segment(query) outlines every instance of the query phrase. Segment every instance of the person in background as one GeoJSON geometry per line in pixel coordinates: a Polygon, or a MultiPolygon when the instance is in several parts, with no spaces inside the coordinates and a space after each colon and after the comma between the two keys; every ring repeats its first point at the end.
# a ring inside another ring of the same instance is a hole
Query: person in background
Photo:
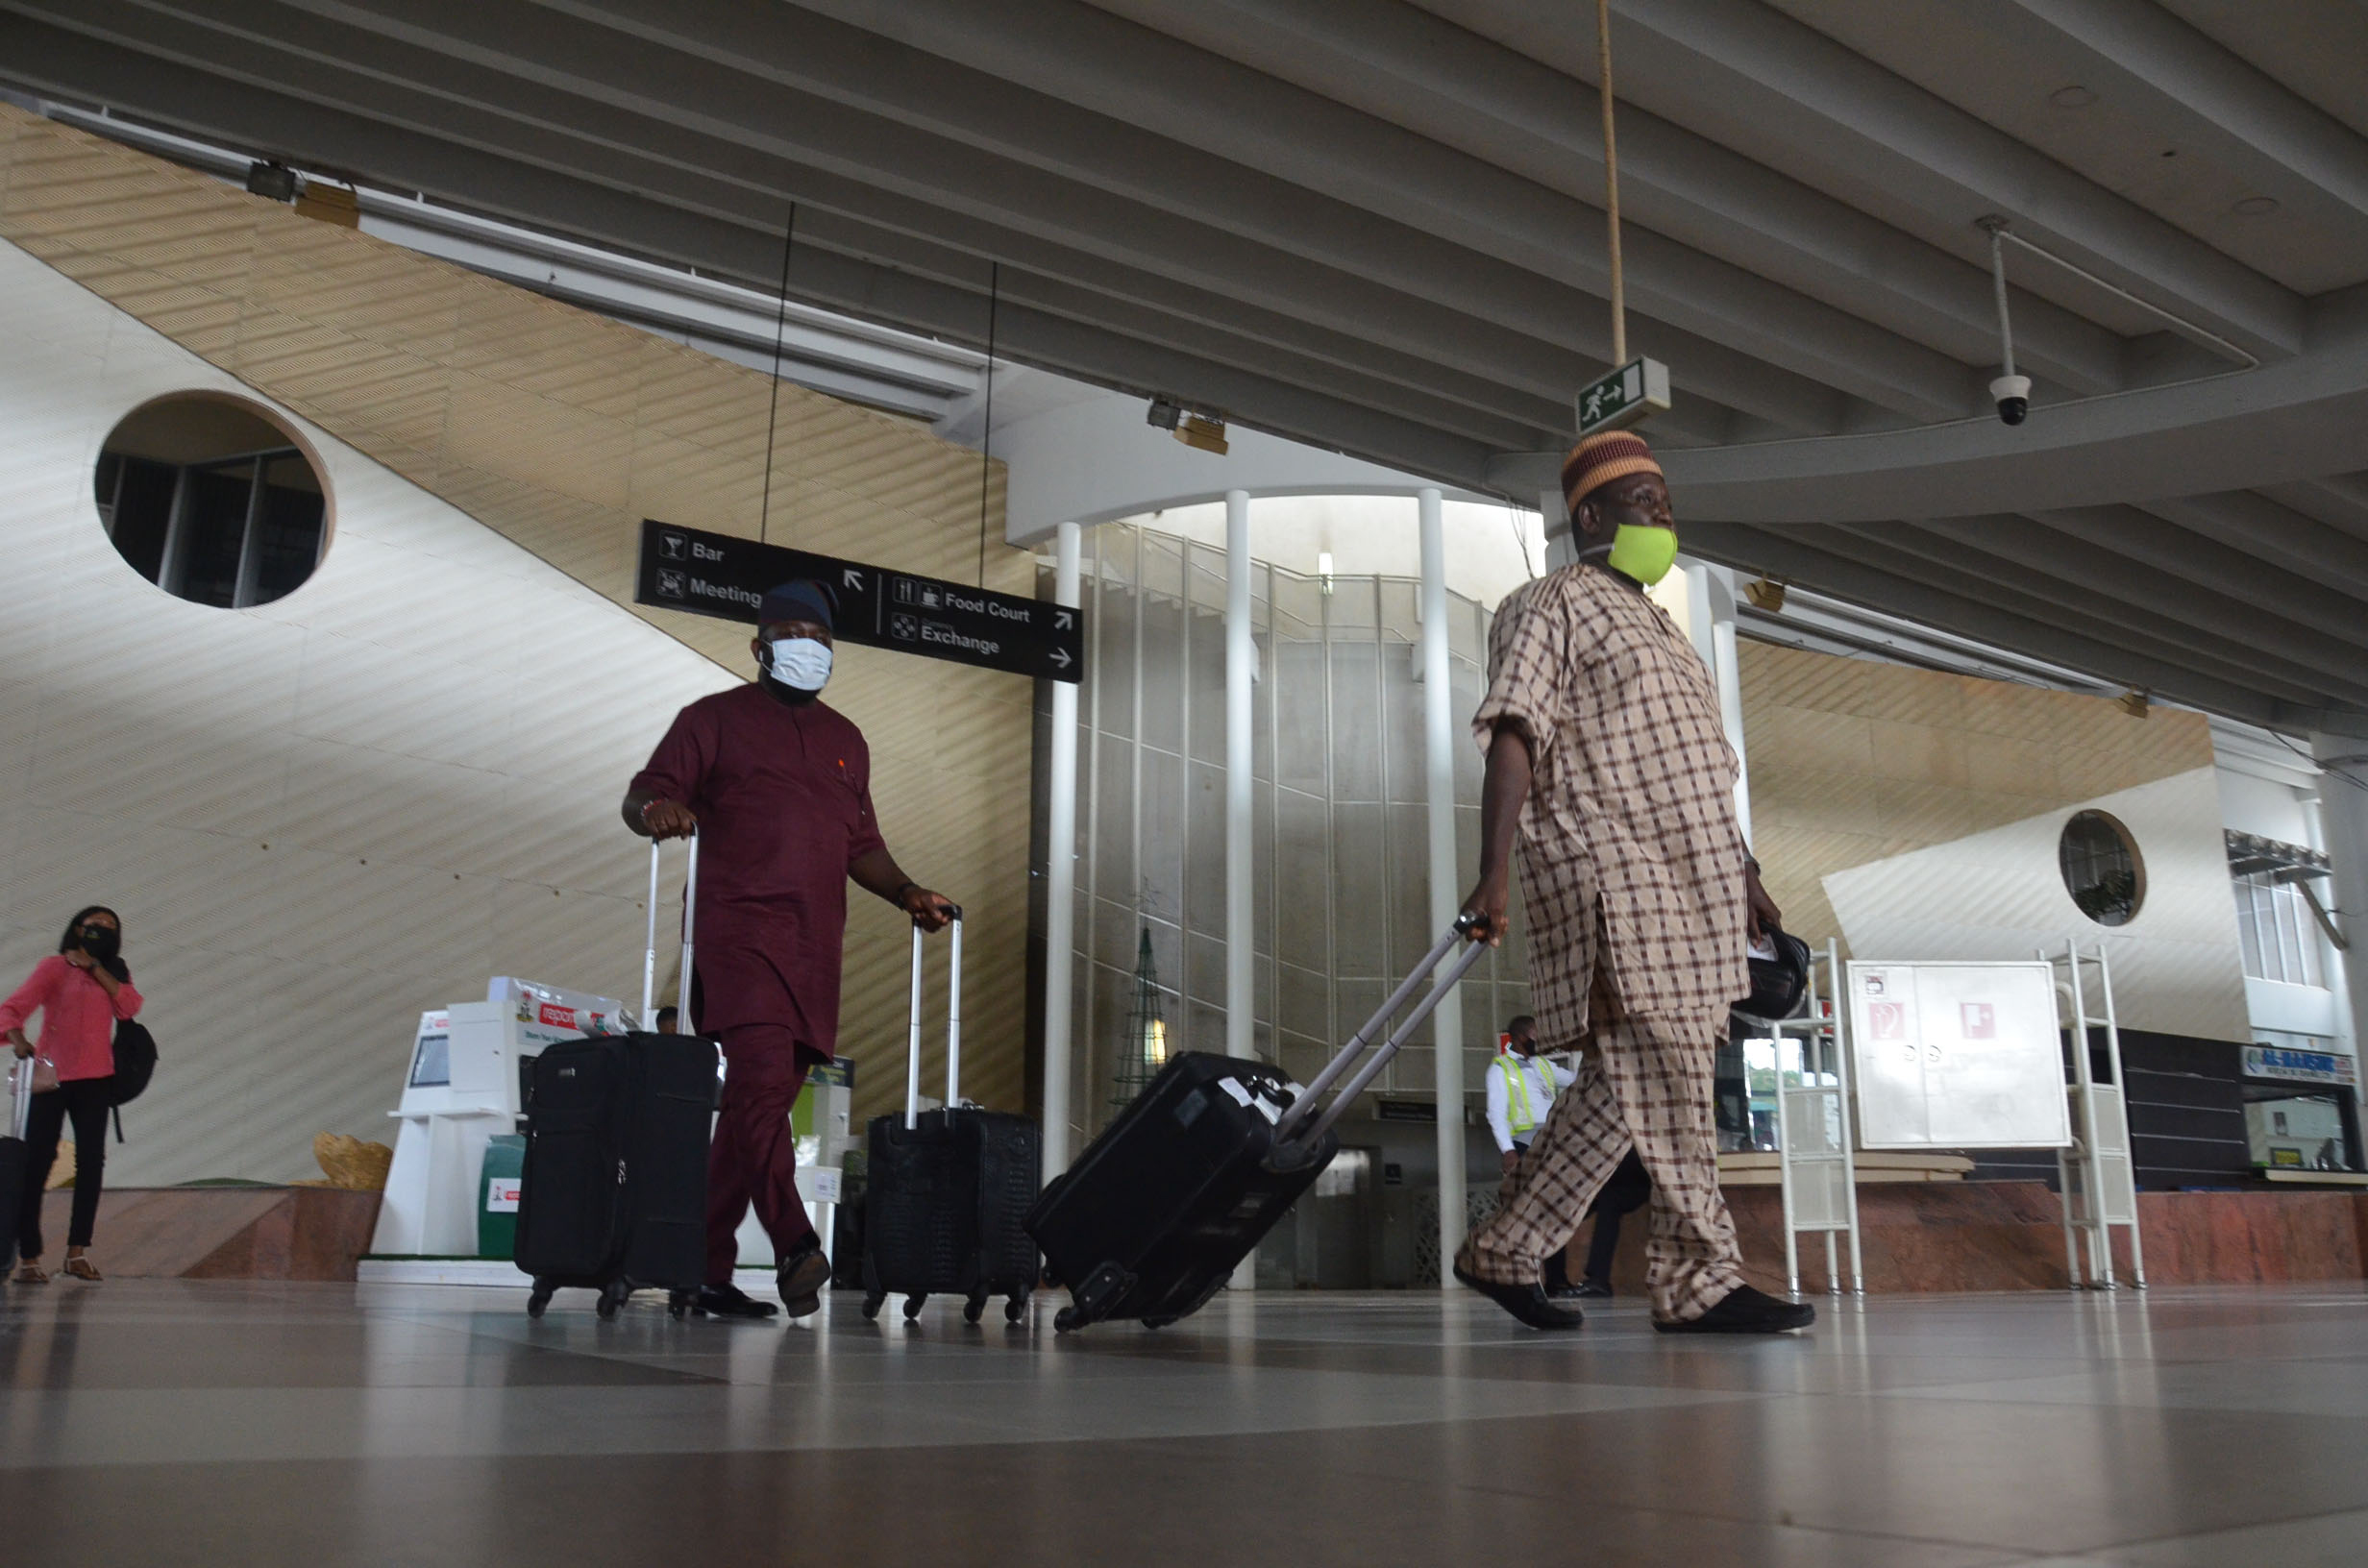
{"type": "Polygon", "coordinates": [[[87,1257],[103,1185],[106,1121],[112,1100],[114,1024],[136,1016],[143,1002],[120,955],[121,920],[106,906],[88,906],[69,920],[56,955],[39,961],[24,983],[0,1005],[0,1036],[12,1045],[16,1059],[38,1057],[54,1065],[59,1087],[34,1095],[28,1115],[26,1162],[16,1225],[19,1264],[13,1277],[19,1284],[43,1284],[50,1278],[43,1268],[42,1200],[65,1121],[71,1119],[77,1150],[73,1195],[63,1272],[74,1279],[96,1282],[103,1276],[87,1257]],[[23,1025],[37,1010],[42,1017],[37,1042],[28,1040],[23,1025]]]}
{"type": "MultiPolygon", "coordinates": [[[[1534,1017],[1520,1014],[1504,1024],[1505,1044],[1486,1071],[1487,1123],[1500,1150],[1502,1174],[1499,1204],[1509,1202],[1518,1186],[1517,1174],[1522,1156],[1561,1090],[1570,1085],[1575,1075],[1557,1061],[1539,1055],[1534,1017]]],[[[1549,1296],[1573,1294],[1563,1252],[1548,1254],[1542,1268],[1542,1281],[1549,1296]]]]}
{"type": "Polygon", "coordinates": [[[681,710],[622,802],[625,821],[637,833],[658,839],[698,835],[703,841],[689,1027],[720,1038],[727,1073],[709,1167],[706,1281],[687,1304],[701,1315],[769,1318],[776,1309],[749,1297],[732,1283],[737,1229],[752,1204],[774,1245],[783,1308],[793,1318],[817,1312],[830,1271],[795,1184],[795,1141],[788,1116],[808,1070],[835,1054],[849,880],[897,907],[924,930],[939,930],[958,914],[951,901],[908,878],[884,845],[871,802],[869,747],[856,725],[819,699],[832,664],[833,602],[826,588],[808,579],[774,587],[760,600],[755,682],[702,698],[681,710]]]}
{"type": "Polygon", "coordinates": [[[658,1008],[654,1017],[654,1028],[656,1033],[670,1035],[678,1033],[678,1011],[677,1007],[671,1005],[658,1008]]]}

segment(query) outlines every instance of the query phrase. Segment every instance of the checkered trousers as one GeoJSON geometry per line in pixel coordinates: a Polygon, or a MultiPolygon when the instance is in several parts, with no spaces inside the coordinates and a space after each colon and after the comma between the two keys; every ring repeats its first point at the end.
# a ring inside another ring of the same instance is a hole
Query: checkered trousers
{"type": "Polygon", "coordinates": [[[1666,1321],[1690,1321],[1744,1282],[1735,1228],[1717,1183],[1712,1087],[1714,1048],[1725,1017],[1682,1018],[1631,1017],[1599,991],[1591,1031],[1595,1046],[1571,1088],[1562,1094],[1517,1166],[1509,1199],[1467,1242],[1459,1262],[1469,1274],[1500,1283],[1535,1283],[1545,1257],[1566,1247],[1594,1198],[1633,1144],[1652,1182],[1646,1287],[1655,1317],[1666,1321]]]}

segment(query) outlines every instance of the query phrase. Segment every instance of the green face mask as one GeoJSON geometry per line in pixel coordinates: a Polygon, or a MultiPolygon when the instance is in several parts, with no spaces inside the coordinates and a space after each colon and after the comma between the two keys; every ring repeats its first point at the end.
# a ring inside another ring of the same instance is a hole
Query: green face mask
{"type": "Polygon", "coordinates": [[[1666,527],[1622,524],[1617,528],[1606,561],[1608,566],[1647,587],[1657,584],[1671,569],[1679,548],[1675,530],[1666,527]]]}

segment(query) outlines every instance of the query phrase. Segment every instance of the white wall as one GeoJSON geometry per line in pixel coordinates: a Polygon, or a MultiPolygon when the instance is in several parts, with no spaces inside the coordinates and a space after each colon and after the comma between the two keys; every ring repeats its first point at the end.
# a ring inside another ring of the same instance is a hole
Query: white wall
{"type": "Polygon", "coordinates": [[[2029,959],[2038,944],[2058,945],[2076,933],[2085,945],[2103,940],[2111,951],[2119,1021],[2126,1027],[2205,1039],[2250,1041],[2245,982],[2223,841],[2215,769],[2206,767],[2046,813],[2011,824],[1830,874],[1822,880],[1854,957],[1906,962],[2029,959]],[[2062,883],[2057,853],[2063,823],[2079,809],[2109,811],[2129,828],[2144,861],[2147,890],[2138,915],[2125,926],[2109,929],[2089,921],[2072,901],[2062,883]]]}
{"type": "Polygon", "coordinates": [[[385,1139],[417,1011],[481,993],[488,974],[512,973],[614,993],[638,991],[645,855],[615,818],[624,784],[678,706],[735,678],[451,507],[292,418],[325,462],[336,531],[312,581],[275,604],[234,613],[163,595],[116,556],[91,506],[91,465],[121,414],[158,394],[238,383],[9,245],[0,248],[0,538],[12,571],[0,627],[0,796],[13,804],[0,827],[0,965],[12,980],[53,947],[66,917],[86,901],[114,905],[162,1057],[153,1088],[124,1114],[130,1143],[111,1148],[111,1180],[131,1185],[230,1175],[277,1180],[313,1174],[309,1139],[324,1128],[385,1139]]]}

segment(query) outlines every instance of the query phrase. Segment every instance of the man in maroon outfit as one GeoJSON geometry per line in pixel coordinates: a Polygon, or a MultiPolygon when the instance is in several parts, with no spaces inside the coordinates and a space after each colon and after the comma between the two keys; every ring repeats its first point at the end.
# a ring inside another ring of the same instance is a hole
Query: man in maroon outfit
{"type": "Polygon", "coordinates": [[[722,1041],[726,1067],[723,1106],[710,1158],[706,1282],[692,1306],[703,1315],[763,1318],[775,1311],[732,1285],[736,1230],[752,1204],[775,1245],[780,1296],[792,1317],[816,1312],[830,1271],[797,1189],[790,1112],[811,1066],[835,1054],[848,879],[895,904],[928,931],[948,924],[954,905],[904,876],[877,831],[869,790],[869,747],[855,724],[818,699],[832,660],[832,600],[817,583],[797,580],[766,594],[752,649],[760,670],[756,682],[700,699],[682,709],[623,801],[624,820],[635,832],[657,839],[701,835],[692,1026],[722,1041]]]}

